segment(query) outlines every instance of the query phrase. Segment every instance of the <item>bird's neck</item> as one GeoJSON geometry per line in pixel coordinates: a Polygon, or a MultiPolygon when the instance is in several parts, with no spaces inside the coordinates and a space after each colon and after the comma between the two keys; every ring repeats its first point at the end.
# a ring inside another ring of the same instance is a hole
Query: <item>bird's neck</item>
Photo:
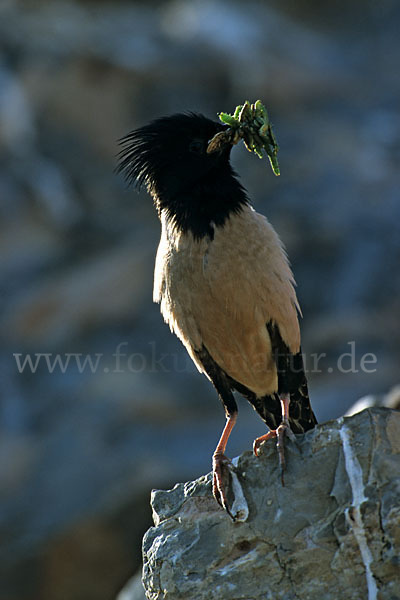
{"type": "Polygon", "coordinates": [[[216,177],[211,176],[200,181],[191,188],[177,192],[170,196],[164,193],[160,193],[154,196],[155,204],[159,214],[163,213],[169,223],[179,231],[184,233],[191,232],[196,239],[201,239],[207,236],[213,239],[214,235],[214,227],[222,227],[230,215],[239,213],[249,202],[245,190],[235,176],[234,172],[231,168],[224,174],[218,173],[216,177]]]}

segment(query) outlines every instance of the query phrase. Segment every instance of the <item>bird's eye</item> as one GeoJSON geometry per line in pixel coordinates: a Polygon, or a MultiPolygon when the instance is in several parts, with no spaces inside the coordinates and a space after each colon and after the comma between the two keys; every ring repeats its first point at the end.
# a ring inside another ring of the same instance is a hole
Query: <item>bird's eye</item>
{"type": "Polygon", "coordinates": [[[205,145],[203,141],[201,140],[194,140],[190,143],[189,147],[189,151],[193,153],[198,154],[200,155],[204,153],[205,145]]]}

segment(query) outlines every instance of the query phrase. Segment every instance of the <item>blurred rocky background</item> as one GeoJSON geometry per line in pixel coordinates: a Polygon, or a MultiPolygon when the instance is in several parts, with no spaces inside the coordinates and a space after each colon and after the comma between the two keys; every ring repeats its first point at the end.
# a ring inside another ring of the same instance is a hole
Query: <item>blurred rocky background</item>
{"type": "MultiPolygon", "coordinates": [[[[233,161],[258,210],[267,214],[285,242],[296,274],[303,313],[303,343],[313,404],[320,422],[341,415],[361,396],[387,393],[398,381],[400,289],[399,275],[400,243],[399,163],[400,153],[400,5],[394,0],[352,0],[323,3],[312,0],[249,1],[197,0],[159,2],[0,0],[0,336],[1,403],[0,407],[0,600],[107,600],[113,597],[140,565],[140,539],[150,524],[150,488],[164,488],[209,472],[212,453],[225,418],[211,385],[196,371],[152,304],[152,269],[159,233],[158,220],[147,195],[130,189],[113,173],[118,138],[156,116],[183,110],[200,111],[211,117],[248,99],[260,98],[268,105],[280,147],[281,178],[275,178],[267,165],[247,153],[243,146],[234,150],[233,161]]],[[[253,439],[265,431],[262,423],[244,401],[240,403],[240,417],[228,447],[231,457],[250,447],[253,439]]]]}

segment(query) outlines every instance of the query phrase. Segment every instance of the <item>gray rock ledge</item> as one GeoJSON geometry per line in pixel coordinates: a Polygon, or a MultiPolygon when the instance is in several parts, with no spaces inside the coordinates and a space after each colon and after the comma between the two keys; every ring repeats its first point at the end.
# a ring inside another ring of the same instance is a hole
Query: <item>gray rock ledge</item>
{"type": "Polygon", "coordinates": [[[248,451],[238,458],[238,473],[250,511],[246,522],[234,523],[212,498],[210,474],[188,483],[178,484],[171,490],[152,492],[152,505],[155,525],[146,534],[143,542],[144,558],[143,581],[148,600],[174,599],[285,600],[297,599],[316,600],[393,600],[400,599],[400,412],[382,408],[372,408],[350,417],[328,422],[297,438],[297,444],[286,441],[287,467],[284,488],[280,483],[277,454],[273,440],[264,445],[262,454],[258,459],[248,451]]]}

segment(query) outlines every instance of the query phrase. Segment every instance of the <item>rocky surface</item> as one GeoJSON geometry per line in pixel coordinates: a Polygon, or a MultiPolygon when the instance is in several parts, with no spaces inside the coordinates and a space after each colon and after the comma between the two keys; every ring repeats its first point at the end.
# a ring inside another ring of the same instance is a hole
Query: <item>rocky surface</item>
{"type": "Polygon", "coordinates": [[[351,416],[367,408],[375,407],[383,407],[400,410],[400,385],[396,385],[385,394],[381,395],[367,395],[361,398],[347,410],[345,416],[351,416]]]}
{"type": "MultiPolygon", "coordinates": [[[[293,264],[304,315],[302,331],[313,405],[320,421],[340,416],[360,395],[383,395],[398,382],[400,278],[396,277],[400,256],[399,95],[400,5],[392,0],[320,2],[305,0],[236,1],[215,0],[115,1],[107,0],[0,0],[0,597],[15,600],[109,600],[139,565],[141,540],[152,519],[148,499],[153,487],[168,487],[206,472],[225,418],[212,386],[196,372],[180,343],[171,336],[152,301],[152,271],[160,225],[145,193],[137,194],[114,175],[117,137],[159,115],[181,110],[198,110],[212,117],[246,99],[262,98],[269,108],[280,147],[281,178],[273,177],[265,164],[236,147],[232,161],[257,208],[268,215],[284,241],[293,264]],[[45,354],[35,370],[20,368],[13,354],[24,357],[45,354]],[[361,369],[361,358],[369,352],[378,362],[361,369]],[[83,368],[78,359],[100,360],[83,368]],[[118,346],[124,354],[118,364],[115,356],[118,346]]],[[[242,453],[265,428],[250,407],[241,401],[239,419],[229,444],[230,456],[242,453]]]]}
{"type": "Polygon", "coordinates": [[[281,599],[334,600],[341,598],[348,600],[393,600],[400,597],[400,511],[399,496],[400,474],[400,411],[373,408],[351,417],[329,422],[298,438],[297,446],[287,443],[288,467],[284,487],[280,484],[274,443],[268,442],[259,460],[247,452],[238,458],[237,469],[251,510],[246,523],[233,523],[212,499],[210,474],[195,481],[176,485],[171,491],[153,491],[152,503],[155,526],[148,531],[144,539],[144,583],[148,600],[175,599],[240,599],[263,600],[267,598],[281,599]]]}

